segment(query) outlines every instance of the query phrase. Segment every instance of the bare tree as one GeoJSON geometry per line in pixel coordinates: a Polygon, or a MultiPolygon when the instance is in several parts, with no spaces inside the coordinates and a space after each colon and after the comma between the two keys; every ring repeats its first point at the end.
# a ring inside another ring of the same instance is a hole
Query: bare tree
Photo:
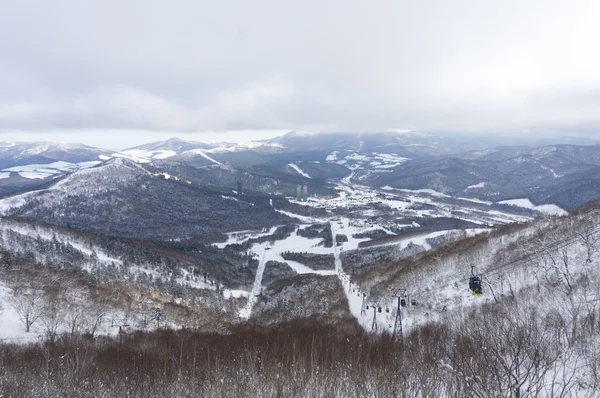
{"type": "Polygon", "coordinates": [[[105,306],[101,304],[96,302],[91,305],[87,310],[83,312],[80,318],[80,324],[83,332],[93,337],[104,321],[105,316],[107,310],[105,306]]]}
{"type": "Polygon", "coordinates": [[[453,345],[449,350],[448,357],[453,375],[459,379],[459,383],[465,386],[470,396],[510,396],[518,398],[523,395],[534,396],[539,393],[545,376],[556,358],[557,354],[538,321],[537,315],[531,311],[520,313],[513,307],[496,307],[473,312],[472,317],[475,321],[469,323],[470,336],[458,332],[454,338],[453,345]]]}
{"type": "Polygon", "coordinates": [[[21,322],[25,328],[25,332],[30,332],[31,328],[38,320],[42,316],[43,306],[42,293],[38,289],[24,286],[18,286],[13,289],[13,293],[10,299],[11,304],[17,313],[21,322]]]}
{"type": "Polygon", "coordinates": [[[44,302],[41,317],[41,321],[43,325],[46,336],[50,341],[54,341],[59,327],[63,324],[68,312],[67,307],[67,298],[72,285],[66,280],[58,278],[54,278],[46,287],[44,293],[44,302]]]}
{"type": "Polygon", "coordinates": [[[577,235],[578,235],[586,249],[586,263],[592,263],[592,258],[600,249],[600,233],[596,230],[596,226],[592,222],[588,220],[584,220],[582,225],[578,229],[577,235]]]}

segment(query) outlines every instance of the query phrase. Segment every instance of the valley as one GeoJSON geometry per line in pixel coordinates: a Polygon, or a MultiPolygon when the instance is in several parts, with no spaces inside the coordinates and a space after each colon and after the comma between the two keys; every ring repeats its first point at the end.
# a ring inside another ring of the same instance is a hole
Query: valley
{"type": "MultiPolygon", "coordinates": [[[[228,334],[245,327],[275,330],[292,325],[310,325],[311,330],[331,329],[341,334],[357,334],[409,344],[428,328],[444,325],[445,333],[460,333],[468,319],[489,307],[499,312],[517,306],[532,309],[542,318],[571,316],[576,307],[582,323],[597,311],[598,255],[597,201],[581,209],[541,200],[540,192],[569,190],[581,171],[594,168],[596,161],[586,147],[568,149],[575,154],[561,166],[539,168],[539,175],[527,170],[529,163],[519,160],[525,153],[541,159],[566,151],[563,147],[499,149],[461,153],[442,159],[421,145],[411,146],[403,135],[401,144],[370,148],[361,138],[335,150],[315,143],[316,137],[291,135],[298,148],[285,147],[284,140],[244,145],[209,145],[172,140],[107,155],[101,153],[81,167],[69,167],[54,158],[46,166],[22,165],[12,167],[39,173],[61,171],[39,179],[44,183],[22,193],[13,193],[0,199],[0,253],[4,268],[0,276],[0,320],[4,325],[0,340],[30,343],[80,334],[108,337],[137,332],[158,333],[166,329],[228,334]],[[519,162],[531,181],[550,181],[560,185],[527,186],[518,174],[485,172],[497,166],[473,164],[462,170],[463,160],[483,157],[519,162]],[[484,296],[473,296],[468,281],[475,276],[481,280],[484,296]],[[553,291],[553,298],[540,303],[536,294],[553,291]],[[553,175],[568,169],[577,170],[566,179],[553,175]],[[572,162],[585,160],[587,166],[573,166],[572,162]]],[[[587,352],[580,357],[588,363],[572,372],[587,395],[596,381],[583,371],[594,363],[587,352]]],[[[595,337],[596,319],[574,338],[583,346],[595,337]]]]}

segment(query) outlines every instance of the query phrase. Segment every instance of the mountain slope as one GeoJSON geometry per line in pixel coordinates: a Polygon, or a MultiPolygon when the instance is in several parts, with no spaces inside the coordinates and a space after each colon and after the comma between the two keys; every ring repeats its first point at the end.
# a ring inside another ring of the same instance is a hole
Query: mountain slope
{"type": "Polygon", "coordinates": [[[320,173],[315,172],[315,178],[307,178],[284,166],[283,168],[253,165],[246,166],[220,165],[213,164],[205,166],[193,167],[168,159],[164,161],[155,161],[153,165],[168,173],[202,185],[211,186],[228,192],[237,191],[239,182],[242,186],[243,194],[255,194],[259,193],[268,195],[289,196],[296,196],[297,185],[307,185],[311,195],[316,194],[330,196],[336,196],[331,185],[324,181],[327,177],[341,175],[337,165],[329,165],[325,164],[320,173]],[[335,170],[328,172],[331,168],[335,170]]]}
{"type": "Polygon", "coordinates": [[[115,236],[161,240],[198,238],[211,239],[225,232],[242,229],[258,229],[285,223],[289,218],[277,212],[270,206],[268,198],[253,198],[246,200],[232,196],[226,192],[201,186],[188,181],[172,178],[149,166],[142,165],[123,159],[113,159],[98,167],[82,170],[65,177],[48,188],[0,200],[0,207],[5,214],[115,236]]]}
{"type": "MultiPolygon", "coordinates": [[[[552,203],[564,208],[574,208],[600,196],[600,147],[568,146],[552,146],[539,148],[515,147],[495,149],[469,153],[455,157],[407,162],[396,167],[390,173],[367,175],[362,181],[378,186],[387,186],[414,189],[432,189],[454,196],[467,194],[482,199],[496,201],[519,198],[528,198],[535,204],[552,203]]],[[[365,173],[359,170],[357,178],[365,173]]]]}

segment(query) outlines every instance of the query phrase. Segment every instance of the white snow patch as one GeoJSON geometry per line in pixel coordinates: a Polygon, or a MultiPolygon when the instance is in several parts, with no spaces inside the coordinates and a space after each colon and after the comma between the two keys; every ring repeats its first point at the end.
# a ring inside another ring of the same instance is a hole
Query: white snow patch
{"type": "Polygon", "coordinates": [[[232,290],[224,289],[223,294],[225,299],[236,298],[245,297],[249,297],[250,293],[249,291],[243,290],[232,290]]]}
{"type": "Polygon", "coordinates": [[[338,153],[337,151],[333,151],[326,157],[326,161],[329,162],[333,162],[337,160],[338,153]]]}
{"type": "Polygon", "coordinates": [[[526,198],[522,198],[520,199],[513,199],[501,201],[497,202],[500,204],[505,204],[513,206],[521,207],[531,209],[532,209],[536,206],[528,199],[526,198]]]}
{"type": "MultiPolygon", "coordinates": [[[[4,172],[17,172],[21,177],[31,179],[43,179],[52,176],[63,174],[85,168],[93,167],[100,163],[99,161],[82,162],[77,164],[62,161],[59,161],[47,164],[33,164],[16,166],[4,169],[4,172]]],[[[8,178],[8,174],[4,177],[4,178],[8,178]]]]}
{"type": "Polygon", "coordinates": [[[223,146],[215,147],[205,151],[209,153],[232,152],[245,151],[251,149],[279,149],[284,148],[281,144],[273,143],[261,142],[254,141],[250,142],[234,144],[224,144],[223,146]]]}
{"type": "Polygon", "coordinates": [[[165,150],[163,151],[159,151],[152,156],[155,159],[164,159],[175,156],[176,154],[176,152],[175,151],[165,150]]]}
{"type": "Polygon", "coordinates": [[[536,206],[528,199],[525,198],[521,199],[516,199],[501,201],[497,203],[506,204],[530,209],[535,210],[543,214],[555,216],[564,216],[568,214],[568,212],[556,205],[552,204],[545,204],[536,206]]]}
{"type": "Polygon", "coordinates": [[[432,189],[420,189],[416,190],[406,189],[397,189],[400,191],[412,193],[428,194],[432,196],[442,197],[446,198],[450,198],[451,196],[434,190],[432,189]]]}
{"type": "Polygon", "coordinates": [[[486,201],[475,198],[470,198],[458,197],[457,199],[461,200],[468,201],[481,204],[490,205],[493,203],[490,201],[486,201]]]}
{"type": "Polygon", "coordinates": [[[205,153],[207,152],[207,151],[203,149],[194,149],[185,152],[181,155],[190,154],[197,154],[214,163],[219,165],[223,165],[224,164],[214,159],[205,153]]]}
{"type": "Polygon", "coordinates": [[[568,212],[556,205],[552,204],[545,204],[543,205],[535,206],[534,209],[542,213],[547,215],[560,216],[564,216],[568,215],[568,212]]]}
{"type": "Polygon", "coordinates": [[[102,156],[99,158],[107,160],[111,158],[122,158],[130,160],[139,163],[150,163],[152,159],[145,158],[145,157],[129,155],[130,154],[120,152],[116,152],[111,155],[111,157],[102,157],[102,156]]]}
{"type": "Polygon", "coordinates": [[[480,182],[480,183],[468,186],[465,190],[476,189],[480,188],[484,188],[487,184],[486,182],[480,182]]]}
{"type": "Polygon", "coordinates": [[[227,196],[223,195],[221,195],[221,198],[234,201],[239,202],[240,202],[240,200],[234,197],[227,196]]]}
{"type": "Polygon", "coordinates": [[[308,178],[312,178],[312,177],[302,170],[294,163],[291,163],[287,165],[289,166],[297,172],[304,177],[308,178]]]}
{"type": "Polygon", "coordinates": [[[256,238],[264,236],[272,235],[278,227],[275,226],[270,229],[259,232],[255,231],[238,231],[227,233],[228,238],[226,242],[222,242],[213,244],[215,246],[222,249],[229,245],[234,244],[241,244],[252,238],[256,238]]]}
{"type": "Polygon", "coordinates": [[[274,210],[291,218],[295,218],[300,220],[301,221],[306,223],[310,223],[314,222],[314,219],[310,217],[300,215],[285,211],[284,210],[274,209],[274,210]]]}
{"type": "Polygon", "coordinates": [[[24,178],[31,179],[43,179],[50,176],[50,174],[48,174],[37,172],[20,172],[19,175],[24,178]]]}

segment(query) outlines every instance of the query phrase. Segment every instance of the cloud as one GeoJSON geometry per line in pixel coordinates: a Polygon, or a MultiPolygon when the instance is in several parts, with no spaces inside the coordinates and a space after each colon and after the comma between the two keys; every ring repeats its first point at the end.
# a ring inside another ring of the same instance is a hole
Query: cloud
{"type": "Polygon", "coordinates": [[[24,0],[3,7],[0,23],[0,129],[35,130],[62,129],[75,131],[105,129],[196,132],[248,129],[293,129],[336,131],[415,129],[425,131],[507,132],[529,131],[533,133],[571,131],[600,132],[600,54],[597,50],[597,39],[600,35],[600,2],[582,0],[572,4],[560,0],[481,2],[463,0],[422,2],[391,0],[367,2],[357,0],[286,2],[271,0],[214,2],[177,0],[172,2],[110,1],[89,3],[72,0],[42,1],[24,0]]]}
{"type": "Polygon", "coordinates": [[[190,106],[132,87],[120,86],[98,89],[86,95],[64,100],[57,98],[51,102],[39,103],[16,102],[12,103],[0,103],[0,124],[7,128],[45,129],[49,128],[68,129],[142,129],[190,132],[196,131],[249,128],[262,124],[266,127],[278,127],[275,109],[288,101],[293,94],[293,86],[284,80],[275,78],[264,81],[253,82],[238,89],[218,92],[214,98],[199,106],[190,106]]]}

